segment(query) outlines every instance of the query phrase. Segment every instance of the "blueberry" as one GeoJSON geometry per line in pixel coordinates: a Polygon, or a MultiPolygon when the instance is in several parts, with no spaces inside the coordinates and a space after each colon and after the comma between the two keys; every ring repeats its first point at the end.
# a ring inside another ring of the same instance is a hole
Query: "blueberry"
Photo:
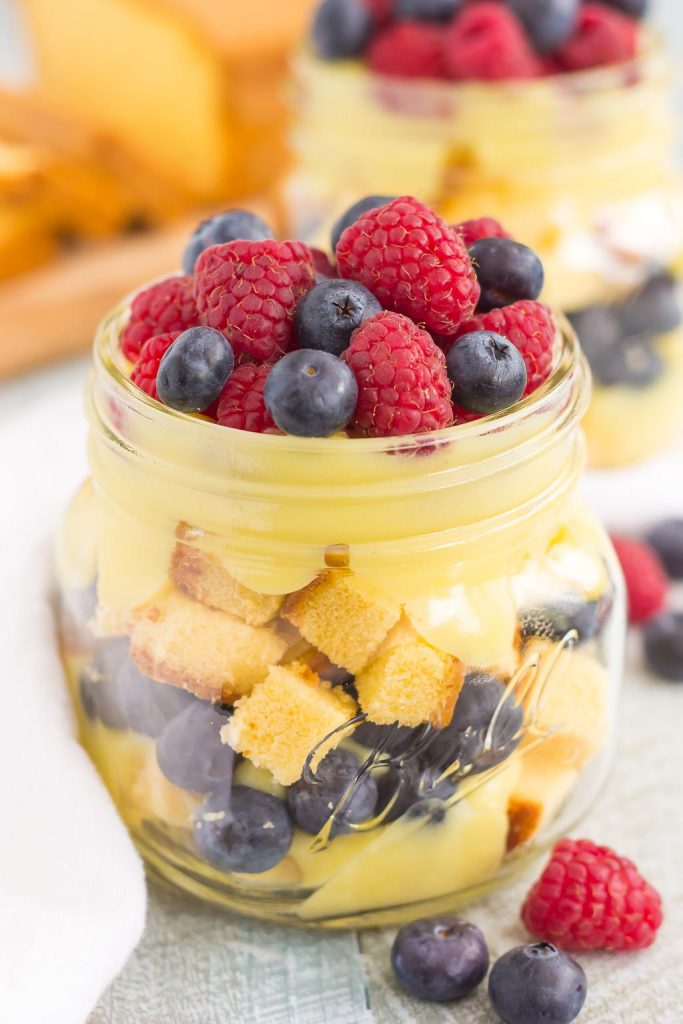
{"type": "Polygon", "coordinates": [[[668,333],[679,327],[683,318],[680,297],[677,282],[665,271],[651,277],[641,288],[630,294],[628,298],[617,306],[615,310],[623,336],[632,337],[643,335],[650,336],[668,333]]]}
{"type": "Polygon", "coordinates": [[[596,377],[603,354],[619,342],[621,335],[621,328],[616,313],[612,307],[605,305],[593,305],[567,314],[568,318],[580,342],[585,355],[596,377]]]}
{"type": "Polygon", "coordinates": [[[373,33],[374,25],[369,11],[362,0],[324,0],[315,14],[311,31],[311,38],[314,49],[320,57],[331,60],[351,58],[361,56],[373,33]]]}
{"type": "Polygon", "coordinates": [[[157,742],[156,752],[159,768],[170,782],[188,791],[206,793],[218,790],[224,792],[230,787],[235,756],[231,748],[221,741],[220,730],[231,714],[228,709],[201,701],[195,701],[178,714],[166,725],[157,742]]]}
{"type": "Polygon", "coordinates": [[[184,331],[163,355],[157,374],[156,382],[159,398],[167,407],[183,412],[202,412],[218,398],[234,367],[234,356],[230,344],[221,332],[209,327],[197,326],[184,331]]]}
{"type": "Polygon", "coordinates": [[[396,724],[388,726],[378,725],[367,721],[360,724],[353,733],[353,739],[373,751],[378,751],[381,745],[382,753],[387,755],[407,752],[413,738],[416,734],[416,730],[409,727],[396,724]]]}
{"type": "Polygon", "coordinates": [[[622,386],[637,389],[645,388],[653,384],[662,376],[666,369],[664,361],[645,338],[626,338],[592,358],[591,368],[596,381],[604,387],[622,386]]]}
{"type": "Polygon", "coordinates": [[[494,1009],[505,1024],[569,1024],[576,1019],[584,1004],[587,992],[585,972],[576,961],[549,943],[542,942],[514,948],[498,959],[494,965],[489,978],[489,996],[494,1009]]]}
{"type": "Polygon", "coordinates": [[[647,536],[647,540],[657,553],[668,575],[673,579],[683,579],[683,518],[674,518],[662,522],[651,530],[647,536]]]}
{"type": "Polygon", "coordinates": [[[570,632],[575,631],[578,635],[578,644],[585,644],[597,634],[602,624],[602,611],[601,602],[586,599],[577,594],[565,594],[553,604],[547,604],[541,607],[522,609],[519,614],[522,638],[540,637],[557,642],[562,641],[570,632]]]}
{"type": "Polygon", "coordinates": [[[108,729],[123,730],[129,727],[118,684],[118,675],[121,667],[128,656],[128,639],[124,637],[104,641],[100,644],[93,660],[82,675],[79,684],[79,691],[86,714],[93,720],[99,719],[108,729]]]}
{"type": "Polygon", "coordinates": [[[645,625],[644,634],[645,655],[649,667],[658,676],[669,681],[683,682],[683,613],[665,613],[654,618],[645,625]]]}
{"type": "Polygon", "coordinates": [[[196,844],[202,856],[221,870],[252,874],[258,874],[272,869],[286,856],[292,841],[292,826],[284,803],[268,793],[237,785],[230,791],[212,795],[205,802],[196,817],[194,831],[196,844]]]}
{"type": "MultiPolygon", "coordinates": [[[[287,802],[290,813],[296,825],[309,834],[317,835],[330,817],[349,787],[355,780],[360,768],[360,763],[354,755],[344,750],[332,750],[324,758],[315,772],[317,781],[307,782],[303,778],[290,787],[287,794],[287,802]]],[[[378,797],[377,783],[372,773],[365,773],[356,784],[352,796],[340,811],[340,819],[333,828],[332,836],[349,831],[348,825],[362,822],[372,817],[375,811],[378,797]]]]}
{"type": "Polygon", "coordinates": [[[502,762],[513,753],[520,741],[520,732],[523,721],[523,710],[511,694],[504,700],[506,688],[498,678],[482,673],[474,673],[467,676],[457,701],[452,721],[449,726],[438,732],[429,748],[429,758],[443,770],[458,761],[462,769],[469,768],[476,773],[489,769],[502,762]],[[489,743],[488,733],[495,714],[495,722],[489,743]]]}
{"type": "Polygon", "coordinates": [[[489,964],[489,954],[483,934],[476,926],[453,916],[442,916],[406,924],[398,933],[392,947],[391,963],[397,981],[411,996],[434,1002],[445,1002],[461,999],[473,992],[486,976],[489,964]]]}
{"type": "Polygon", "coordinates": [[[335,253],[341,237],[345,230],[356,222],[363,214],[386,205],[393,201],[397,197],[382,195],[373,195],[362,198],[346,210],[333,226],[331,235],[332,249],[335,253]]]}
{"type": "Polygon", "coordinates": [[[167,684],[158,682],[144,675],[130,659],[126,659],[117,673],[118,698],[129,728],[138,733],[155,738],[159,737],[168,723],[188,706],[198,703],[198,698],[183,689],[167,684]]]}
{"type": "Polygon", "coordinates": [[[383,823],[389,823],[399,818],[420,800],[428,799],[447,800],[453,795],[457,788],[457,783],[449,778],[440,779],[441,769],[428,763],[424,759],[414,758],[395,767],[391,766],[382,773],[377,775],[378,797],[378,814],[393,800],[390,808],[383,817],[383,823]]]}
{"type": "Polygon", "coordinates": [[[238,240],[262,241],[275,238],[275,234],[267,223],[255,214],[247,210],[233,209],[214,216],[200,223],[191,236],[183,255],[183,268],[185,273],[192,274],[197,260],[204,250],[216,244],[223,244],[238,240]]]}
{"type": "Polygon", "coordinates": [[[477,308],[479,312],[486,312],[492,309],[506,306],[520,300],[538,298],[544,286],[544,272],[542,263],[536,253],[526,246],[507,238],[484,238],[473,243],[468,249],[482,293],[477,308]]]}
{"type": "Polygon", "coordinates": [[[272,368],[266,380],[264,395],[265,404],[277,426],[288,434],[307,437],[326,437],[345,428],[354,414],[358,397],[358,387],[353,372],[344,362],[327,352],[310,349],[302,349],[286,355],[272,368]]]}
{"type": "Polygon", "coordinates": [[[541,53],[550,52],[562,44],[572,33],[577,23],[580,0],[507,0],[507,4],[522,22],[536,50],[541,53]]]}
{"type": "Polygon", "coordinates": [[[339,356],[349,345],[352,333],[369,318],[381,312],[383,307],[371,292],[359,283],[340,279],[332,279],[318,284],[305,295],[298,304],[295,316],[295,327],[297,342],[301,348],[320,350],[339,356]]]}
{"type": "Polygon", "coordinates": [[[612,7],[629,16],[638,19],[645,17],[649,9],[649,0],[602,0],[602,2],[608,6],[612,7]]]}
{"type": "Polygon", "coordinates": [[[450,21],[462,7],[463,0],[394,0],[393,9],[394,17],[399,20],[415,20],[450,21]]]}
{"type": "Polygon", "coordinates": [[[488,331],[476,331],[461,336],[451,347],[447,356],[447,368],[452,387],[453,400],[465,409],[486,415],[507,409],[519,401],[527,385],[527,371],[523,356],[513,344],[501,335],[488,331]]]}

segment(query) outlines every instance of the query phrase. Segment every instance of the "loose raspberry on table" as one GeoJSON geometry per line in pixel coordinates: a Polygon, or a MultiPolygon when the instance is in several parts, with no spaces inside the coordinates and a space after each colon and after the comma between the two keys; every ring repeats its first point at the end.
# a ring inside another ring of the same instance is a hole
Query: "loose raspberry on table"
{"type": "Polygon", "coordinates": [[[631,59],[637,54],[638,40],[638,25],[635,20],[612,8],[599,3],[585,3],[580,11],[578,25],[573,35],[553,55],[560,68],[570,71],[594,68],[631,59]]]}
{"type": "Polygon", "coordinates": [[[288,350],[294,337],[293,317],[298,299],[316,283],[311,250],[303,242],[253,241],[240,240],[211,247],[201,254],[195,268],[195,297],[201,323],[222,331],[231,344],[236,357],[248,357],[256,362],[272,362],[288,350]]]}
{"type": "Polygon", "coordinates": [[[448,76],[457,80],[498,80],[527,79],[537,77],[541,72],[540,64],[519,20],[502,3],[482,2],[466,6],[447,29],[444,42],[444,58],[448,76]]]}
{"type": "Polygon", "coordinates": [[[185,275],[167,278],[145,289],[136,296],[131,305],[130,319],[121,336],[121,348],[125,357],[133,362],[137,361],[143,345],[152,337],[171,332],[181,332],[198,323],[198,315],[193,292],[193,282],[191,276],[185,275]]]}
{"type": "Polygon", "coordinates": [[[612,536],[611,539],[619,560],[625,578],[628,601],[629,618],[632,623],[643,623],[663,609],[670,589],[669,581],[659,558],[654,550],[648,544],[618,536],[612,536]]]}
{"type": "Polygon", "coordinates": [[[383,311],[367,321],[353,333],[350,344],[341,357],[354,372],[359,390],[357,408],[349,430],[368,436],[389,436],[420,433],[450,426],[452,422],[451,389],[447,375],[444,355],[427,333],[401,314],[383,311]]]}
{"type": "Polygon", "coordinates": [[[466,247],[468,247],[484,238],[492,238],[511,239],[512,237],[499,222],[499,221],[491,217],[483,217],[469,220],[454,225],[454,229],[460,234],[466,247]]]}
{"type": "Polygon", "coordinates": [[[377,73],[405,78],[446,78],[446,71],[444,59],[444,43],[445,33],[443,27],[433,23],[413,21],[400,21],[379,32],[369,46],[366,56],[369,67],[377,73]]]}
{"type": "Polygon", "coordinates": [[[257,433],[278,432],[275,424],[265,405],[264,396],[264,387],[271,368],[270,365],[256,365],[252,363],[244,363],[236,368],[224,387],[217,404],[216,419],[220,425],[257,433]]]}
{"type": "Polygon", "coordinates": [[[505,337],[517,347],[524,357],[527,370],[527,384],[525,395],[532,393],[546,380],[552,371],[556,332],[556,324],[551,310],[544,304],[534,300],[521,300],[508,306],[478,315],[460,325],[452,340],[472,331],[492,331],[505,337]]]}
{"type": "Polygon", "coordinates": [[[404,314],[438,334],[451,335],[460,323],[472,314],[479,299],[480,291],[475,272],[461,237],[423,203],[412,197],[404,197],[367,212],[343,232],[337,247],[337,264],[342,277],[359,281],[373,293],[386,309],[404,314]]]}
{"type": "Polygon", "coordinates": [[[565,839],[557,844],[544,871],[527,896],[521,914],[524,924],[532,934],[565,950],[572,951],[602,950],[621,951],[646,948],[653,943],[663,919],[660,895],[640,874],[633,863],[605,846],[599,846],[588,840],[565,839]]]}
{"type": "Polygon", "coordinates": [[[172,332],[155,336],[147,340],[140,351],[139,357],[131,374],[131,380],[143,391],[153,399],[159,400],[156,384],[157,375],[162,358],[181,332],[172,332]]]}

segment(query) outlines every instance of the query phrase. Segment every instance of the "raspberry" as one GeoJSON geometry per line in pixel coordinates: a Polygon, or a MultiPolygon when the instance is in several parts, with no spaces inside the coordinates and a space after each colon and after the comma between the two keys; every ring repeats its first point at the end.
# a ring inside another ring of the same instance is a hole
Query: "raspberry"
{"type": "Polygon", "coordinates": [[[133,362],[137,361],[143,345],[152,337],[171,332],[179,333],[198,323],[198,316],[193,293],[193,284],[191,276],[179,276],[165,279],[151,286],[138,294],[132,302],[129,322],[121,335],[121,348],[125,357],[133,362]]]}
{"type": "Polygon", "coordinates": [[[482,414],[465,409],[455,403],[452,404],[453,419],[454,425],[460,425],[478,420],[482,418],[482,414]]]}
{"type": "Polygon", "coordinates": [[[174,332],[157,335],[147,340],[142,347],[138,360],[131,374],[132,382],[154,400],[159,400],[156,385],[156,378],[161,361],[166,352],[181,332],[174,332]]]}
{"type": "Polygon", "coordinates": [[[597,845],[587,840],[565,839],[557,844],[541,877],[528,894],[521,913],[524,924],[532,934],[565,950],[576,951],[601,950],[620,951],[646,948],[652,944],[663,919],[660,896],[640,874],[631,861],[618,855],[608,847],[597,845]]]}
{"type": "Polygon", "coordinates": [[[542,303],[532,300],[521,300],[508,306],[478,315],[459,326],[453,340],[469,332],[485,330],[501,334],[516,346],[523,355],[527,370],[527,384],[525,395],[532,393],[548,378],[552,369],[556,326],[551,310],[542,303]]]}
{"type": "Polygon", "coordinates": [[[539,62],[518,19],[502,3],[484,2],[466,6],[447,30],[444,43],[444,56],[447,73],[451,78],[458,80],[496,80],[527,79],[537,77],[541,70],[539,62]]]}
{"type": "Polygon", "coordinates": [[[481,294],[475,272],[461,238],[430,209],[414,197],[404,197],[367,212],[343,232],[337,247],[337,263],[341,276],[359,281],[372,292],[386,309],[404,314],[438,334],[451,335],[461,321],[472,315],[481,294]]]}
{"type": "Polygon", "coordinates": [[[334,263],[328,254],[323,250],[316,248],[311,248],[314,271],[318,274],[331,279],[337,277],[337,269],[334,263]]]}
{"type": "Polygon", "coordinates": [[[625,577],[628,600],[629,618],[632,623],[643,623],[664,608],[669,590],[669,582],[659,558],[653,549],[646,544],[622,537],[612,536],[611,539],[620,562],[625,577]]]}
{"type": "Polygon", "coordinates": [[[303,242],[252,241],[240,240],[210,247],[201,254],[195,268],[195,295],[201,323],[222,331],[230,342],[236,357],[245,356],[257,362],[273,361],[289,350],[293,337],[293,318],[298,299],[316,283],[311,250],[303,242]]]}
{"type": "Polygon", "coordinates": [[[481,218],[469,220],[454,225],[454,229],[460,234],[466,247],[470,246],[474,243],[484,238],[495,238],[510,239],[512,237],[497,220],[491,217],[481,217],[481,218]]]}
{"type": "Polygon", "coordinates": [[[236,368],[224,387],[218,402],[216,417],[220,425],[259,433],[276,432],[277,428],[265,405],[264,398],[264,386],[270,370],[270,365],[257,365],[245,363],[236,368]]]}
{"type": "Polygon", "coordinates": [[[351,425],[359,433],[369,436],[385,436],[422,433],[450,426],[452,422],[451,389],[446,370],[445,358],[428,333],[400,314],[383,312],[371,318],[353,333],[350,344],[341,357],[354,372],[359,390],[356,412],[351,425]]]}
{"type": "Polygon", "coordinates": [[[632,59],[637,53],[638,30],[637,21],[600,3],[587,3],[581,8],[577,29],[567,42],[557,50],[553,57],[562,69],[570,71],[597,67],[632,59]]]}
{"type": "Polygon", "coordinates": [[[410,21],[400,21],[379,32],[367,50],[367,60],[369,67],[377,73],[405,78],[443,78],[447,76],[444,61],[444,39],[445,33],[443,27],[426,22],[410,21]]]}
{"type": "Polygon", "coordinates": [[[363,0],[365,6],[377,24],[381,24],[391,19],[393,11],[393,0],[363,0]]]}

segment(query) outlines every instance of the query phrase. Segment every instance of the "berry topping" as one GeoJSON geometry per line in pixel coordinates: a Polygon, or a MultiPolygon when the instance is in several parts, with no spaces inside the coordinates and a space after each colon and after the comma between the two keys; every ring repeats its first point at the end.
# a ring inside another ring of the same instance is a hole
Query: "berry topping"
{"type": "Polygon", "coordinates": [[[398,21],[379,32],[369,47],[367,53],[367,65],[377,73],[405,78],[443,78],[446,74],[444,59],[444,30],[437,24],[426,21],[398,21]]]}
{"type": "Polygon", "coordinates": [[[485,238],[511,238],[499,221],[491,217],[483,217],[464,221],[454,226],[455,229],[461,236],[465,245],[468,249],[475,242],[485,238]]]}
{"type": "Polygon", "coordinates": [[[446,30],[445,49],[445,59],[448,75],[457,80],[478,80],[528,79],[540,75],[540,66],[521,25],[515,15],[500,3],[482,2],[468,5],[446,30]]]}
{"type": "Polygon", "coordinates": [[[149,339],[157,335],[172,333],[179,333],[198,322],[198,315],[194,299],[192,278],[188,276],[176,276],[161,281],[145,289],[135,296],[131,305],[130,319],[121,336],[121,349],[124,356],[132,362],[136,362],[143,346],[149,339]]]}
{"type": "Polygon", "coordinates": [[[237,209],[233,209],[214,216],[201,222],[191,236],[183,256],[183,267],[186,274],[193,274],[198,257],[204,250],[214,245],[240,240],[262,241],[275,238],[275,234],[267,223],[251,211],[237,209]]]}
{"type": "Polygon", "coordinates": [[[342,235],[346,229],[357,222],[362,215],[372,210],[385,206],[398,197],[392,196],[371,195],[361,199],[348,208],[336,221],[332,229],[331,236],[332,249],[335,253],[342,235]]]}
{"type": "Polygon", "coordinates": [[[620,12],[601,3],[586,3],[581,8],[576,32],[556,51],[554,57],[563,70],[572,71],[601,66],[628,60],[634,57],[637,51],[637,23],[620,12]]]}
{"type": "Polygon", "coordinates": [[[363,0],[324,0],[315,14],[311,31],[312,44],[320,57],[333,60],[349,58],[361,55],[370,39],[373,28],[373,20],[369,10],[363,0]]]}
{"type": "Polygon", "coordinates": [[[218,423],[223,426],[259,433],[277,432],[277,428],[265,405],[264,394],[265,385],[270,369],[269,365],[258,366],[253,364],[245,363],[236,368],[224,388],[218,401],[216,416],[218,423]]]}
{"type": "Polygon", "coordinates": [[[663,679],[676,682],[683,682],[683,613],[669,613],[652,618],[646,625],[644,634],[645,652],[648,665],[655,674],[663,679]]]}
{"type": "Polygon", "coordinates": [[[655,551],[645,544],[628,538],[611,536],[612,542],[620,562],[625,579],[628,601],[629,618],[632,623],[641,623],[655,615],[664,607],[669,592],[669,583],[663,568],[655,551]]]}
{"type": "Polygon", "coordinates": [[[336,250],[338,267],[342,277],[358,280],[373,292],[386,309],[405,314],[438,334],[452,334],[463,319],[471,315],[479,299],[479,288],[474,270],[460,236],[443,222],[431,209],[415,198],[403,197],[363,215],[343,233],[336,250]]]}
{"type": "Polygon", "coordinates": [[[315,282],[311,250],[299,241],[281,242],[268,240],[259,242],[237,241],[212,247],[200,254],[195,271],[195,294],[201,322],[223,332],[231,344],[236,358],[245,356],[256,362],[273,361],[289,349],[293,336],[293,319],[297,302],[315,282]]]}
{"type": "Polygon", "coordinates": [[[223,792],[210,796],[202,806],[195,821],[195,840],[201,855],[221,870],[255,875],[270,870],[284,859],[292,842],[292,826],[284,803],[269,793],[237,785],[229,792],[223,792]]]}
{"type": "Polygon", "coordinates": [[[398,932],[392,948],[391,963],[397,981],[411,995],[421,999],[436,1002],[444,1002],[465,998],[485,979],[489,964],[488,950],[483,934],[476,926],[452,916],[443,916],[417,921],[406,925],[398,932]]]}
{"type": "Polygon", "coordinates": [[[546,53],[553,50],[561,44],[573,33],[577,20],[581,0],[507,0],[507,4],[522,23],[538,53],[546,53]]]}
{"type": "Polygon", "coordinates": [[[630,294],[622,303],[614,308],[623,334],[627,336],[652,335],[671,332],[679,327],[683,319],[680,290],[676,281],[667,272],[661,272],[649,278],[641,287],[630,294]]]}
{"type": "Polygon", "coordinates": [[[342,361],[330,353],[313,349],[303,349],[288,354],[272,367],[265,384],[264,397],[266,406],[277,426],[288,434],[309,437],[326,437],[344,429],[354,414],[358,396],[358,387],[352,370],[342,361]]]}
{"type": "Polygon", "coordinates": [[[332,830],[332,836],[349,831],[348,825],[360,823],[372,817],[377,803],[377,785],[372,774],[366,773],[355,783],[361,763],[348,751],[338,749],[329,752],[315,771],[315,781],[309,782],[303,779],[290,786],[287,795],[287,805],[295,824],[309,834],[317,835],[345,796],[349,787],[353,784],[353,793],[339,810],[338,819],[332,830]]]}
{"type": "Polygon", "coordinates": [[[569,315],[569,319],[578,337],[596,382],[604,387],[622,386],[634,388],[645,388],[655,381],[666,371],[664,362],[647,337],[625,337],[620,315],[616,307],[593,306],[569,315]]]}
{"type": "Polygon", "coordinates": [[[179,335],[175,332],[151,337],[143,346],[140,352],[138,360],[131,374],[131,381],[151,398],[158,400],[156,381],[160,365],[164,356],[179,335]]]}
{"type": "Polygon", "coordinates": [[[168,407],[184,412],[200,412],[213,404],[218,398],[234,367],[234,358],[231,347],[222,333],[207,327],[193,327],[180,335],[163,356],[158,370],[156,384],[159,399],[168,407]]]}
{"type": "Polygon", "coordinates": [[[645,948],[651,945],[662,922],[662,909],[659,895],[640,874],[633,863],[605,846],[599,846],[587,840],[564,839],[557,844],[543,873],[528,895],[522,910],[522,920],[531,933],[566,950],[602,950],[619,951],[645,948]]]}
{"type": "Polygon", "coordinates": [[[537,389],[548,377],[552,371],[555,345],[556,326],[552,311],[544,304],[531,300],[523,300],[508,306],[479,315],[461,324],[455,335],[455,339],[472,332],[485,331],[497,333],[508,339],[521,353],[525,361],[527,372],[527,385],[525,394],[529,394],[537,389]]]}
{"type": "Polygon", "coordinates": [[[534,251],[528,247],[509,239],[485,238],[471,244],[468,251],[476,272],[481,291],[477,312],[486,312],[526,299],[533,300],[538,298],[544,286],[544,272],[542,263],[534,251]]]}
{"type": "Polygon", "coordinates": [[[576,961],[549,943],[544,942],[515,948],[498,959],[492,969],[489,979],[489,996],[494,1009],[505,1024],[569,1024],[577,1018],[584,1004],[587,993],[586,977],[582,968],[576,961]]]}
{"type": "Polygon", "coordinates": [[[452,423],[452,413],[450,399],[451,388],[448,379],[444,355],[428,334],[408,319],[398,314],[385,312],[369,320],[354,333],[350,346],[341,357],[353,371],[358,385],[358,403],[352,423],[358,432],[370,436],[385,436],[418,433],[444,428],[452,423]]]}
{"type": "Polygon", "coordinates": [[[324,279],[329,279],[337,277],[336,267],[327,253],[320,249],[311,248],[314,269],[317,277],[318,283],[322,283],[324,279]]]}
{"type": "Polygon", "coordinates": [[[393,0],[393,12],[396,19],[439,21],[446,22],[450,21],[463,5],[463,0],[393,0]]]}
{"type": "Polygon", "coordinates": [[[524,359],[518,349],[503,336],[487,331],[480,331],[464,335],[451,346],[447,358],[448,375],[452,384],[453,401],[466,410],[486,415],[502,411],[519,401],[526,387],[527,375],[524,359]]]}
{"type": "Polygon", "coordinates": [[[659,524],[650,531],[647,538],[648,542],[658,555],[663,566],[669,576],[673,579],[683,579],[683,517],[666,520],[659,524]]]}
{"type": "Polygon", "coordinates": [[[340,279],[334,279],[319,284],[306,294],[298,304],[295,317],[296,342],[301,348],[318,349],[338,356],[348,347],[352,333],[371,317],[382,311],[382,307],[373,294],[357,282],[340,279]]]}
{"type": "Polygon", "coordinates": [[[157,741],[157,760],[162,773],[175,785],[192,792],[230,791],[235,755],[231,748],[221,740],[220,731],[230,716],[229,710],[201,701],[195,701],[168,723],[157,741]]]}
{"type": "Polygon", "coordinates": [[[506,688],[500,680],[495,677],[480,673],[474,673],[467,676],[455,707],[453,718],[449,726],[437,733],[429,748],[430,759],[444,770],[457,762],[461,771],[480,772],[496,766],[512,754],[520,742],[523,719],[523,709],[515,700],[512,695],[506,696],[506,688]]]}

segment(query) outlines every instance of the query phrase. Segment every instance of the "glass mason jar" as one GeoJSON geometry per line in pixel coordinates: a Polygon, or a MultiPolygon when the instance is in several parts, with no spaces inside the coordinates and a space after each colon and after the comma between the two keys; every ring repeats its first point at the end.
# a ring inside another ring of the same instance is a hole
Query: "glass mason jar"
{"type": "Polygon", "coordinates": [[[118,363],[118,338],[129,311],[125,304],[104,323],[96,341],[94,370],[87,397],[91,478],[78,493],[65,519],[58,547],[61,641],[83,738],[141,852],[155,873],[202,897],[243,913],[289,922],[331,926],[376,925],[458,905],[498,883],[579,820],[604,781],[612,750],[625,625],[622,587],[609,541],[576,492],[584,448],[579,424],[590,394],[587,369],[571,329],[564,329],[557,368],[545,385],[510,412],[426,436],[382,439],[308,439],[237,431],[167,410],[133,387],[118,363]]]}
{"type": "Polygon", "coordinates": [[[546,302],[573,315],[595,374],[593,404],[585,424],[591,462],[598,466],[635,462],[672,442],[683,426],[683,313],[678,290],[683,252],[683,190],[676,162],[676,123],[671,68],[660,46],[650,43],[644,55],[630,63],[519,82],[487,83],[407,80],[377,75],[356,62],[324,62],[307,51],[298,58],[296,81],[297,126],[295,140],[301,167],[291,186],[298,231],[326,231],[337,216],[361,195],[416,194],[453,223],[481,215],[497,217],[512,235],[537,250],[546,268],[546,302]]]}

